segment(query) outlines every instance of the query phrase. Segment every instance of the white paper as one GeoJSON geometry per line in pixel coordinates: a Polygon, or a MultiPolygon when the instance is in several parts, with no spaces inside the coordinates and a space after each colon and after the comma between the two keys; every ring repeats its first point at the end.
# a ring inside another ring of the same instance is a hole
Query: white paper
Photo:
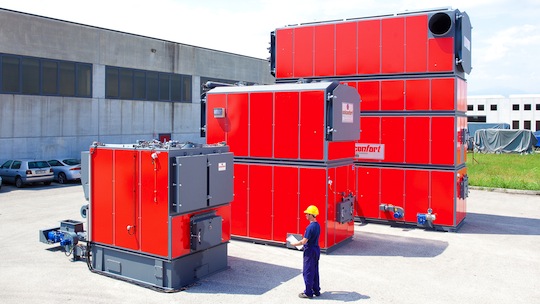
{"type": "MultiPolygon", "coordinates": [[[[292,234],[288,236],[286,240],[291,244],[299,242],[301,240],[296,239],[296,237],[292,234]]],[[[298,250],[302,250],[303,246],[304,245],[298,245],[300,246],[295,246],[298,250]]]]}

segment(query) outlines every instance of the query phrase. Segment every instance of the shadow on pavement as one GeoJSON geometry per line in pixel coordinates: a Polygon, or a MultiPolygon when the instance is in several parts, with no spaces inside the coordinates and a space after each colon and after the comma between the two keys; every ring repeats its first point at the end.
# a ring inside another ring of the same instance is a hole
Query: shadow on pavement
{"type": "Polygon", "coordinates": [[[520,235],[540,235],[540,219],[506,216],[472,213],[468,213],[462,226],[458,231],[458,233],[469,234],[497,234],[520,235]]]}
{"type": "Polygon", "coordinates": [[[356,232],[352,241],[346,245],[333,251],[330,255],[343,255],[366,256],[395,256],[428,258],[440,255],[448,246],[448,242],[435,240],[423,239],[372,233],[364,232],[356,232]]]}
{"type": "Polygon", "coordinates": [[[370,299],[370,297],[365,295],[360,294],[356,292],[338,291],[326,291],[320,294],[322,295],[316,299],[327,300],[338,301],[347,302],[351,302],[366,299],[370,299]]]}
{"type": "Polygon", "coordinates": [[[212,275],[207,278],[202,279],[196,284],[184,291],[191,293],[213,293],[236,294],[261,295],[271,290],[301,274],[301,270],[292,268],[229,256],[228,261],[230,268],[226,270],[212,275]]]}

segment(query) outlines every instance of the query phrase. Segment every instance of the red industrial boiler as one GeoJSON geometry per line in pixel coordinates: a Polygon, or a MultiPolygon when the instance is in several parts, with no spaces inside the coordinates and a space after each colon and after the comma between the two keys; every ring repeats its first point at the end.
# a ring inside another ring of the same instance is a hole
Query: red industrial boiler
{"type": "Polygon", "coordinates": [[[288,233],[301,234],[307,225],[302,212],[308,205],[317,205],[320,211],[318,220],[321,225],[320,245],[322,250],[328,251],[353,236],[353,207],[355,191],[354,142],[359,138],[360,98],[356,89],[336,82],[303,83],[257,86],[217,87],[206,94],[207,110],[207,143],[226,142],[234,154],[235,171],[234,184],[234,198],[231,209],[232,234],[235,238],[252,240],[256,242],[284,244],[288,233]]]}
{"type": "Polygon", "coordinates": [[[88,252],[91,257],[90,265],[94,271],[140,284],[167,290],[176,290],[202,277],[227,268],[227,244],[230,238],[231,210],[230,206],[233,196],[233,157],[227,146],[220,144],[210,145],[170,142],[166,143],[141,141],[135,144],[121,145],[94,143],[83,160],[83,167],[87,168],[88,177],[82,178],[89,204],[88,211],[88,252]]]}

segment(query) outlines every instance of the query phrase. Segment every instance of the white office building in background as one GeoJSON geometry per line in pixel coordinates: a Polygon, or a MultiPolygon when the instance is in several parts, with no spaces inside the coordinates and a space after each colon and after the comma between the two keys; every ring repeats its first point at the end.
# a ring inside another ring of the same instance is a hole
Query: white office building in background
{"type": "Polygon", "coordinates": [[[534,131],[540,131],[540,94],[528,94],[526,95],[511,95],[507,97],[499,95],[468,96],[468,111],[467,109],[468,122],[504,123],[509,124],[511,129],[522,129],[534,131]]]}

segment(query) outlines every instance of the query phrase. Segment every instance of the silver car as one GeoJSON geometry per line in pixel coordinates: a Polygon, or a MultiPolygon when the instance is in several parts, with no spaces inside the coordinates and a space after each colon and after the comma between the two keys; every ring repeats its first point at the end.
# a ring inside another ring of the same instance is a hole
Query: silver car
{"type": "Polygon", "coordinates": [[[77,180],[81,180],[81,164],[80,160],[76,159],[55,159],[47,161],[51,165],[54,172],[54,180],[58,181],[58,183],[63,184],[69,181],[77,180]]]}
{"type": "Polygon", "coordinates": [[[13,183],[16,187],[20,188],[27,184],[42,182],[46,185],[50,185],[54,176],[53,170],[47,161],[41,160],[9,160],[0,165],[0,175],[5,183],[13,183]]]}

